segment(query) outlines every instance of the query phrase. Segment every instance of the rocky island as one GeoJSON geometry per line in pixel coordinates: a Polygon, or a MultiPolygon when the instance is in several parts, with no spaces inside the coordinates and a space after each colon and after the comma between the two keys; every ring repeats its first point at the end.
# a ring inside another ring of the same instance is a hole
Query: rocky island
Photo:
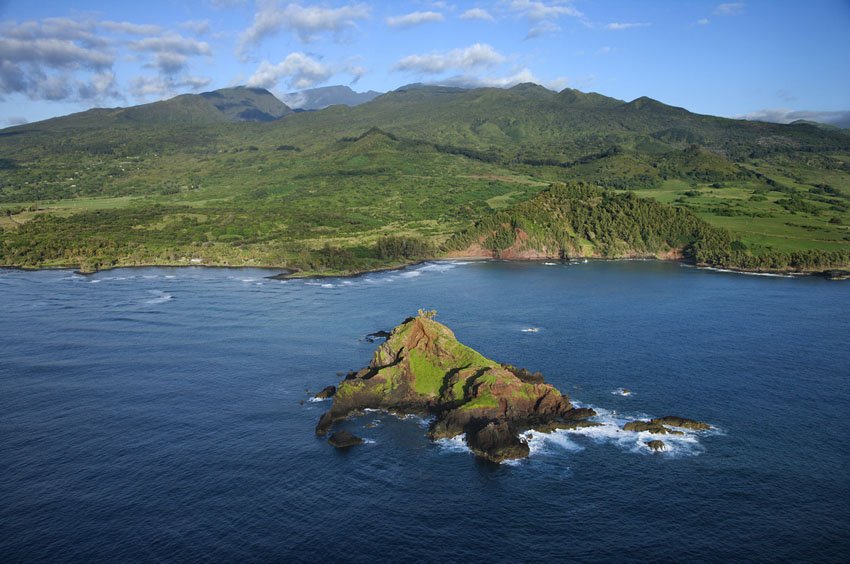
{"type": "MultiPolygon", "coordinates": [[[[337,422],[368,409],[377,409],[399,414],[416,413],[434,415],[428,434],[433,440],[464,435],[467,445],[477,456],[496,462],[529,456],[529,447],[520,434],[531,429],[544,432],[600,425],[589,419],[597,415],[593,409],[574,407],[568,396],[544,381],[543,375],[491,360],[459,342],[449,328],[434,320],[435,312],[419,311],[419,315],[407,319],[388,334],[386,341],[379,346],[368,366],[356,372],[350,372],[336,388],[331,409],[322,416],[316,427],[317,436],[325,436],[337,422]]],[[[671,416],[646,422],[623,430],[646,431],[662,434],[675,432],[664,425],[685,426],[694,429],[708,429],[708,424],[671,416]]],[[[345,447],[357,444],[347,432],[340,431],[332,436],[331,445],[345,447]],[[341,432],[346,441],[338,440],[341,432]]],[[[663,443],[656,440],[652,450],[663,450],[663,443]]]]}

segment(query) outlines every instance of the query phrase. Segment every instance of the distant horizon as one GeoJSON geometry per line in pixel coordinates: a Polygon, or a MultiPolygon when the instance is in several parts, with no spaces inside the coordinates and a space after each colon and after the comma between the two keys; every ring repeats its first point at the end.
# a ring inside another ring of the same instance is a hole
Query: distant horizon
{"type": "Polygon", "coordinates": [[[496,2],[413,0],[390,3],[350,0],[320,2],[277,0],[189,0],[179,3],[151,0],[142,7],[99,0],[81,0],[72,7],[58,0],[34,3],[11,0],[0,4],[0,127],[70,114],[94,107],[125,107],[242,84],[265,87],[276,95],[330,85],[348,85],[359,91],[389,92],[394,86],[418,82],[470,87],[481,86],[507,87],[530,81],[558,91],[568,87],[627,100],[645,96],[701,114],[785,122],[803,119],[827,123],[850,122],[850,75],[839,72],[850,49],[850,3],[834,0],[804,5],[789,1],[752,0],[744,2],[697,1],[688,3],[566,0],[501,0],[496,2]]]}

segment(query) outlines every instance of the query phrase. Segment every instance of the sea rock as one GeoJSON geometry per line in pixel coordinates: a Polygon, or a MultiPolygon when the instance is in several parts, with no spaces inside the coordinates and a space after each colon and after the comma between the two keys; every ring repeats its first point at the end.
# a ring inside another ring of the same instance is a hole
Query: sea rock
{"type": "Polygon", "coordinates": [[[369,342],[374,342],[379,339],[387,339],[392,334],[389,332],[381,330],[365,335],[365,340],[369,342]]]}
{"type": "Polygon", "coordinates": [[[820,274],[828,280],[846,280],[850,279],[850,270],[831,269],[829,270],[825,270],[820,274]]]}
{"type": "Polygon", "coordinates": [[[343,449],[362,444],[364,442],[362,438],[356,436],[343,429],[332,434],[328,440],[331,445],[339,449],[343,449]]]}
{"type": "Polygon", "coordinates": [[[540,423],[536,424],[531,427],[533,430],[545,433],[550,433],[556,430],[573,430],[581,428],[586,428],[603,426],[603,423],[584,420],[572,420],[568,421],[552,421],[544,423],[540,423]]]}
{"type": "Polygon", "coordinates": [[[659,422],[638,420],[626,423],[622,429],[626,431],[643,432],[649,432],[655,434],[660,434],[683,435],[683,432],[669,429],[660,423],[659,422]]]}
{"type": "Polygon", "coordinates": [[[499,421],[492,421],[477,429],[468,430],[466,438],[468,446],[478,456],[496,463],[506,460],[524,458],[530,453],[527,443],[519,438],[517,429],[509,422],[501,420],[499,421]]]}
{"type": "Polygon", "coordinates": [[[649,422],[665,425],[690,429],[693,430],[708,430],[712,427],[707,423],[690,419],[674,416],[666,416],[659,418],[654,418],[649,422]]]}
{"type": "MultiPolygon", "coordinates": [[[[436,415],[428,434],[433,438],[452,437],[465,432],[468,438],[479,433],[491,423],[510,423],[507,427],[498,425],[477,439],[479,445],[504,444],[510,456],[528,450],[519,445],[518,432],[548,422],[580,419],[595,415],[591,410],[573,410],[568,397],[529,371],[522,372],[525,381],[510,370],[459,342],[449,328],[435,321],[431,312],[420,312],[420,316],[408,318],[391,332],[387,340],[377,348],[369,365],[360,371],[349,373],[339,385],[330,410],[322,416],[316,428],[317,435],[326,435],[336,422],[365,409],[379,409],[392,412],[436,415]],[[491,441],[513,432],[517,442],[491,441]]],[[[488,459],[500,458],[502,449],[497,448],[490,454],[479,454],[488,459]]],[[[481,447],[477,452],[488,453],[490,449],[481,447]]]]}
{"type": "Polygon", "coordinates": [[[331,385],[324,388],[314,396],[317,399],[327,399],[331,398],[335,395],[336,391],[336,386],[331,385]]]}
{"type": "Polygon", "coordinates": [[[658,452],[666,450],[666,446],[664,442],[660,440],[651,440],[644,443],[654,452],[658,452]]]}

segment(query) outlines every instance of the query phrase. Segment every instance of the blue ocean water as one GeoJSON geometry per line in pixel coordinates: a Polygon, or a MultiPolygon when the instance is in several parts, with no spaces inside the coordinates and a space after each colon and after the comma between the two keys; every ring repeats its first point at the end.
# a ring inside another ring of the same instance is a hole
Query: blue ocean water
{"type": "Polygon", "coordinates": [[[563,561],[701,560],[720,561],[846,561],[850,547],[850,285],[812,278],[794,279],[721,273],[656,262],[594,262],[571,265],[484,262],[424,264],[401,271],[346,279],[281,282],[267,279],[269,271],[190,268],[117,270],[84,277],[65,271],[0,271],[0,554],[2,561],[563,561]],[[369,413],[344,425],[369,442],[343,453],[314,436],[314,426],[328,404],[307,401],[314,392],[367,363],[375,346],[362,338],[370,332],[393,327],[419,308],[434,308],[462,341],[492,358],[536,370],[580,404],[594,406],[607,426],[583,432],[531,436],[532,457],[518,463],[495,465],[478,461],[456,441],[428,442],[424,420],[369,413]],[[716,429],[671,441],[668,453],[653,455],[633,433],[618,433],[614,426],[631,418],[669,414],[709,421],[716,429]]]}

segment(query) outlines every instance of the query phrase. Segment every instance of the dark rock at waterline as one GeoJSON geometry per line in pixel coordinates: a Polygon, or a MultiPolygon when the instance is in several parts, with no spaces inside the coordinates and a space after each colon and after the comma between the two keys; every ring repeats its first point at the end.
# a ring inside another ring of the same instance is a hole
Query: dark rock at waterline
{"type": "Polygon", "coordinates": [[[551,421],[535,424],[531,427],[533,430],[545,433],[550,433],[556,430],[573,430],[581,428],[586,428],[603,426],[603,424],[598,422],[583,420],[570,420],[568,421],[551,421]]]}
{"type": "Polygon", "coordinates": [[[658,452],[666,450],[666,446],[664,442],[660,440],[651,440],[644,443],[654,452],[658,452]]]}
{"type": "Polygon", "coordinates": [[[362,444],[364,442],[362,438],[356,436],[344,430],[340,430],[333,433],[328,440],[329,444],[339,449],[343,449],[362,444]]]}
{"type": "Polygon", "coordinates": [[[693,430],[708,430],[712,427],[707,423],[690,419],[674,416],[666,416],[659,418],[654,418],[649,422],[665,425],[690,429],[693,430]]]}
{"type": "Polygon", "coordinates": [[[683,435],[683,432],[669,429],[660,423],[651,421],[643,421],[639,420],[626,423],[622,429],[626,431],[641,432],[649,432],[655,434],[660,434],[683,435]]]}
{"type": "Polygon", "coordinates": [[[476,430],[468,430],[466,438],[469,448],[478,456],[496,463],[506,460],[523,458],[529,455],[530,450],[527,444],[518,437],[517,429],[507,421],[492,421],[476,430]]]}
{"type": "Polygon", "coordinates": [[[371,343],[379,339],[386,339],[390,337],[391,333],[386,331],[381,330],[369,334],[365,336],[365,340],[371,343]]]}
{"type": "Polygon", "coordinates": [[[331,398],[335,395],[336,391],[336,387],[332,385],[326,387],[319,392],[313,396],[317,399],[327,399],[331,398]]]}
{"type": "Polygon", "coordinates": [[[846,270],[834,269],[825,270],[820,274],[828,280],[846,280],[850,279],[850,271],[846,270]]]}
{"type": "Polygon", "coordinates": [[[266,277],[267,279],[276,280],[285,280],[289,278],[293,274],[298,271],[296,270],[283,269],[282,272],[278,273],[278,274],[266,277]]]}
{"type": "Polygon", "coordinates": [[[576,421],[585,419],[596,416],[598,414],[591,408],[574,408],[569,410],[565,415],[564,413],[564,419],[569,420],[576,421]]]}

